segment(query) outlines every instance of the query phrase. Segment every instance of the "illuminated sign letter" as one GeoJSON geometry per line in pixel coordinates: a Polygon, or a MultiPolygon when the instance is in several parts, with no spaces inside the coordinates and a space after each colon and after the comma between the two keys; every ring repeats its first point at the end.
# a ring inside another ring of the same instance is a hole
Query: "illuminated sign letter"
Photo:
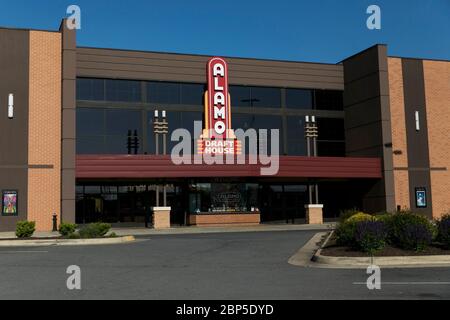
{"type": "Polygon", "coordinates": [[[204,129],[198,144],[199,153],[223,154],[227,153],[234,154],[240,154],[241,143],[237,139],[231,127],[231,115],[230,96],[228,90],[228,66],[225,60],[221,58],[216,57],[209,60],[207,67],[207,75],[208,89],[205,94],[204,129]]]}

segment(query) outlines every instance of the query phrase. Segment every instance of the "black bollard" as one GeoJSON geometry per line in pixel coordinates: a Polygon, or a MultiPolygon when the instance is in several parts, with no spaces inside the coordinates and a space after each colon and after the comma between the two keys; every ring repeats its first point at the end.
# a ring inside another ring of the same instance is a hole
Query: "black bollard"
{"type": "Polygon", "coordinates": [[[53,215],[53,230],[51,231],[56,232],[58,231],[57,226],[57,215],[55,212],[53,215]]]}

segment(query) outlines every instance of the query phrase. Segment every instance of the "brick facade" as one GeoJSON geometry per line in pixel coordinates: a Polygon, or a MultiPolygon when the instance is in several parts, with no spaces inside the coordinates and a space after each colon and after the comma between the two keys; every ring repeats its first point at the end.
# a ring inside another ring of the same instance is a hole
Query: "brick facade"
{"type": "Polygon", "coordinates": [[[433,217],[437,218],[446,213],[450,213],[450,135],[449,131],[450,127],[450,61],[430,61],[424,60],[424,71],[427,115],[428,121],[428,130],[430,154],[430,165],[433,169],[431,172],[432,196],[433,200],[433,217]]]}
{"type": "Polygon", "coordinates": [[[402,62],[400,58],[388,58],[389,82],[390,108],[390,112],[392,128],[392,138],[393,162],[394,174],[395,200],[396,206],[400,206],[403,210],[410,207],[409,176],[407,170],[399,170],[399,168],[408,168],[408,158],[406,134],[405,113],[403,83],[402,62]]]}
{"type": "Polygon", "coordinates": [[[28,164],[33,167],[28,170],[28,204],[27,208],[28,220],[35,221],[37,231],[47,231],[52,229],[52,214],[60,214],[61,174],[61,65],[61,33],[51,32],[30,31],[30,40],[29,117],[28,164]]]}
{"type": "Polygon", "coordinates": [[[197,226],[234,226],[241,225],[239,226],[248,225],[259,225],[261,221],[261,218],[259,213],[255,214],[222,214],[212,215],[208,214],[202,215],[189,215],[189,224],[197,226]]]}

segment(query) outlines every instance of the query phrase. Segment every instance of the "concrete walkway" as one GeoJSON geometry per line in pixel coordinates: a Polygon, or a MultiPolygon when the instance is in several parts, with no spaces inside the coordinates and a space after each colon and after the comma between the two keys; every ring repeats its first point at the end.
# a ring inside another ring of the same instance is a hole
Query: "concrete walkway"
{"type": "Polygon", "coordinates": [[[285,224],[279,225],[269,224],[265,224],[254,226],[241,226],[219,227],[174,227],[170,229],[162,230],[139,228],[122,228],[112,229],[118,236],[127,235],[141,236],[150,235],[168,235],[191,234],[221,233],[257,232],[289,231],[315,230],[320,231],[333,229],[335,225],[333,222],[328,224],[320,225],[289,225],[285,224]]]}
{"type": "MultiPolygon", "coordinates": [[[[223,227],[175,227],[165,230],[160,230],[141,228],[113,228],[111,231],[115,233],[119,236],[129,236],[127,235],[138,236],[165,235],[194,234],[211,233],[226,233],[249,232],[262,232],[285,231],[291,231],[314,230],[320,231],[333,229],[336,223],[327,223],[323,225],[312,225],[300,224],[296,225],[280,224],[264,224],[256,226],[245,226],[223,227]]],[[[60,233],[46,232],[36,232],[33,237],[44,238],[58,237],[60,233]]],[[[16,237],[14,232],[0,232],[0,239],[14,239],[16,237]]]]}

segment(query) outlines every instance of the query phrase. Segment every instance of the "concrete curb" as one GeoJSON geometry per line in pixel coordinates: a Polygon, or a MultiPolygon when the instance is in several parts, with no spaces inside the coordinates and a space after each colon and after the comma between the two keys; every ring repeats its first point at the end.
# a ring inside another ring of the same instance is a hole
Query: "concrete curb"
{"type": "Polygon", "coordinates": [[[30,240],[0,240],[0,247],[23,247],[46,246],[74,246],[97,245],[107,245],[128,243],[136,241],[134,236],[122,236],[124,237],[110,238],[88,239],[46,239],[40,240],[36,239],[30,240]]]}
{"type": "Polygon", "coordinates": [[[364,269],[373,264],[385,268],[403,268],[446,267],[450,266],[450,255],[411,256],[374,257],[372,261],[372,257],[346,257],[324,256],[321,254],[323,249],[329,241],[334,231],[330,233],[327,239],[322,245],[314,254],[312,258],[313,265],[311,266],[326,268],[364,269]]]}
{"type": "Polygon", "coordinates": [[[320,248],[319,244],[325,236],[327,236],[328,232],[321,232],[315,234],[307,243],[288,260],[288,263],[295,266],[308,267],[312,265],[311,257],[314,256],[315,252],[320,248]]]}
{"type": "Polygon", "coordinates": [[[123,234],[138,236],[147,236],[170,235],[191,235],[202,234],[225,233],[234,233],[257,232],[270,232],[293,231],[329,231],[335,228],[333,224],[328,223],[321,225],[268,225],[248,226],[210,227],[186,227],[166,229],[159,230],[151,229],[134,229],[130,228],[126,229],[119,229],[113,228],[111,231],[115,232],[119,236],[123,234]]]}

